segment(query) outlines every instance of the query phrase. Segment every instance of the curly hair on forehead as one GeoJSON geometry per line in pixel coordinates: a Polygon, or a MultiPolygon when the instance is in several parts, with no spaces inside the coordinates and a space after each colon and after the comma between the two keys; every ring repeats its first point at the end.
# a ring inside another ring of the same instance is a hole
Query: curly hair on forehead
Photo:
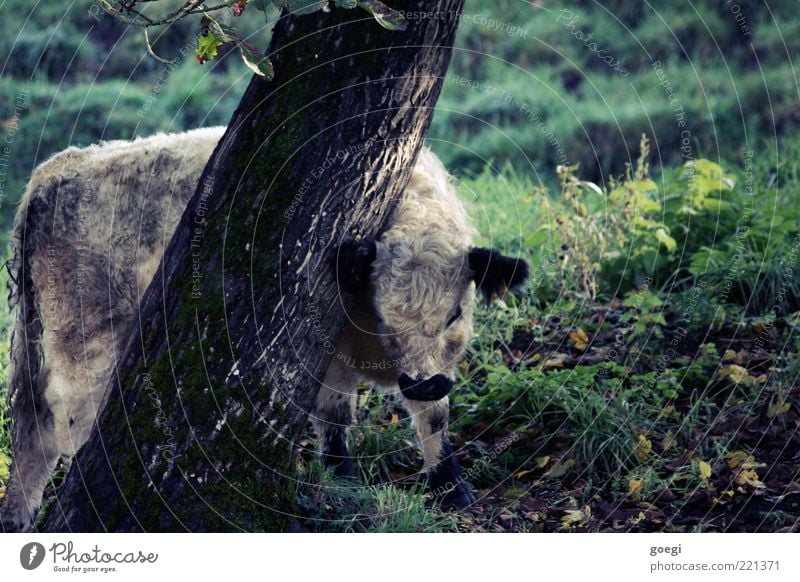
{"type": "MultiPolygon", "coordinates": [[[[378,244],[377,255],[372,271],[372,280],[383,309],[397,309],[407,313],[426,313],[430,316],[450,289],[460,289],[469,282],[469,268],[467,258],[476,231],[470,224],[465,210],[457,195],[452,178],[435,155],[425,147],[420,155],[408,186],[396,209],[388,230],[383,233],[378,244]]],[[[449,310],[453,305],[443,305],[442,309],[449,310]]]]}

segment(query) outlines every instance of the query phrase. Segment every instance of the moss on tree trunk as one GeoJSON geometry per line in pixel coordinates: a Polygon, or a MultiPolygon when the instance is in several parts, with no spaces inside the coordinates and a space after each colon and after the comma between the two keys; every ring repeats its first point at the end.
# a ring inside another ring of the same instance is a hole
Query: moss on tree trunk
{"type": "Polygon", "coordinates": [[[142,303],[138,328],[119,362],[98,427],[78,456],[43,525],[45,531],[281,531],[290,526],[294,516],[293,443],[303,434],[319,383],[332,356],[349,298],[341,295],[329,266],[335,247],[348,236],[377,233],[406,182],[430,122],[448,64],[462,0],[431,2],[393,1],[392,7],[405,11],[437,10],[438,17],[409,20],[407,31],[385,31],[364,11],[335,9],[301,17],[284,16],[276,26],[269,51],[277,75],[271,83],[254,77],[209,163],[142,303]]]}

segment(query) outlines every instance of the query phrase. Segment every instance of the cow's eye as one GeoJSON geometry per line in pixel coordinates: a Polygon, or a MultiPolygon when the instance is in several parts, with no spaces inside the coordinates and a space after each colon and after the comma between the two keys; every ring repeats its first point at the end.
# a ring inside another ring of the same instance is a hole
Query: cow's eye
{"type": "Polygon", "coordinates": [[[460,305],[455,308],[453,313],[446,323],[446,327],[449,327],[459,319],[461,318],[463,314],[461,306],[460,305]]]}

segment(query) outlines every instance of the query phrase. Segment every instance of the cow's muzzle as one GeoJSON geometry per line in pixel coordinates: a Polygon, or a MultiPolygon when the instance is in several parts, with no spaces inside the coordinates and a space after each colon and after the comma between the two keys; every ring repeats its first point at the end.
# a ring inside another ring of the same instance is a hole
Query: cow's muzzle
{"type": "Polygon", "coordinates": [[[454,382],[442,374],[437,374],[426,379],[419,380],[415,380],[406,374],[402,374],[398,380],[399,386],[402,393],[405,397],[412,400],[431,401],[439,400],[448,395],[454,384],[454,382]]]}

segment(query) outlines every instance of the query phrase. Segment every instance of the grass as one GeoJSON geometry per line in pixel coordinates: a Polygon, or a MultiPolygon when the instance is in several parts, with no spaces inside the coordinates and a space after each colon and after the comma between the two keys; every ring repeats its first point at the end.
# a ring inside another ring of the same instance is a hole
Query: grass
{"type": "Polygon", "coordinates": [[[298,527],[305,531],[334,532],[364,532],[387,533],[447,531],[457,531],[457,516],[440,511],[431,505],[424,492],[424,485],[420,483],[404,488],[388,483],[367,486],[352,482],[337,480],[312,461],[305,469],[298,481],[298,504],[303,514],[298,521],[298,527]]]}

